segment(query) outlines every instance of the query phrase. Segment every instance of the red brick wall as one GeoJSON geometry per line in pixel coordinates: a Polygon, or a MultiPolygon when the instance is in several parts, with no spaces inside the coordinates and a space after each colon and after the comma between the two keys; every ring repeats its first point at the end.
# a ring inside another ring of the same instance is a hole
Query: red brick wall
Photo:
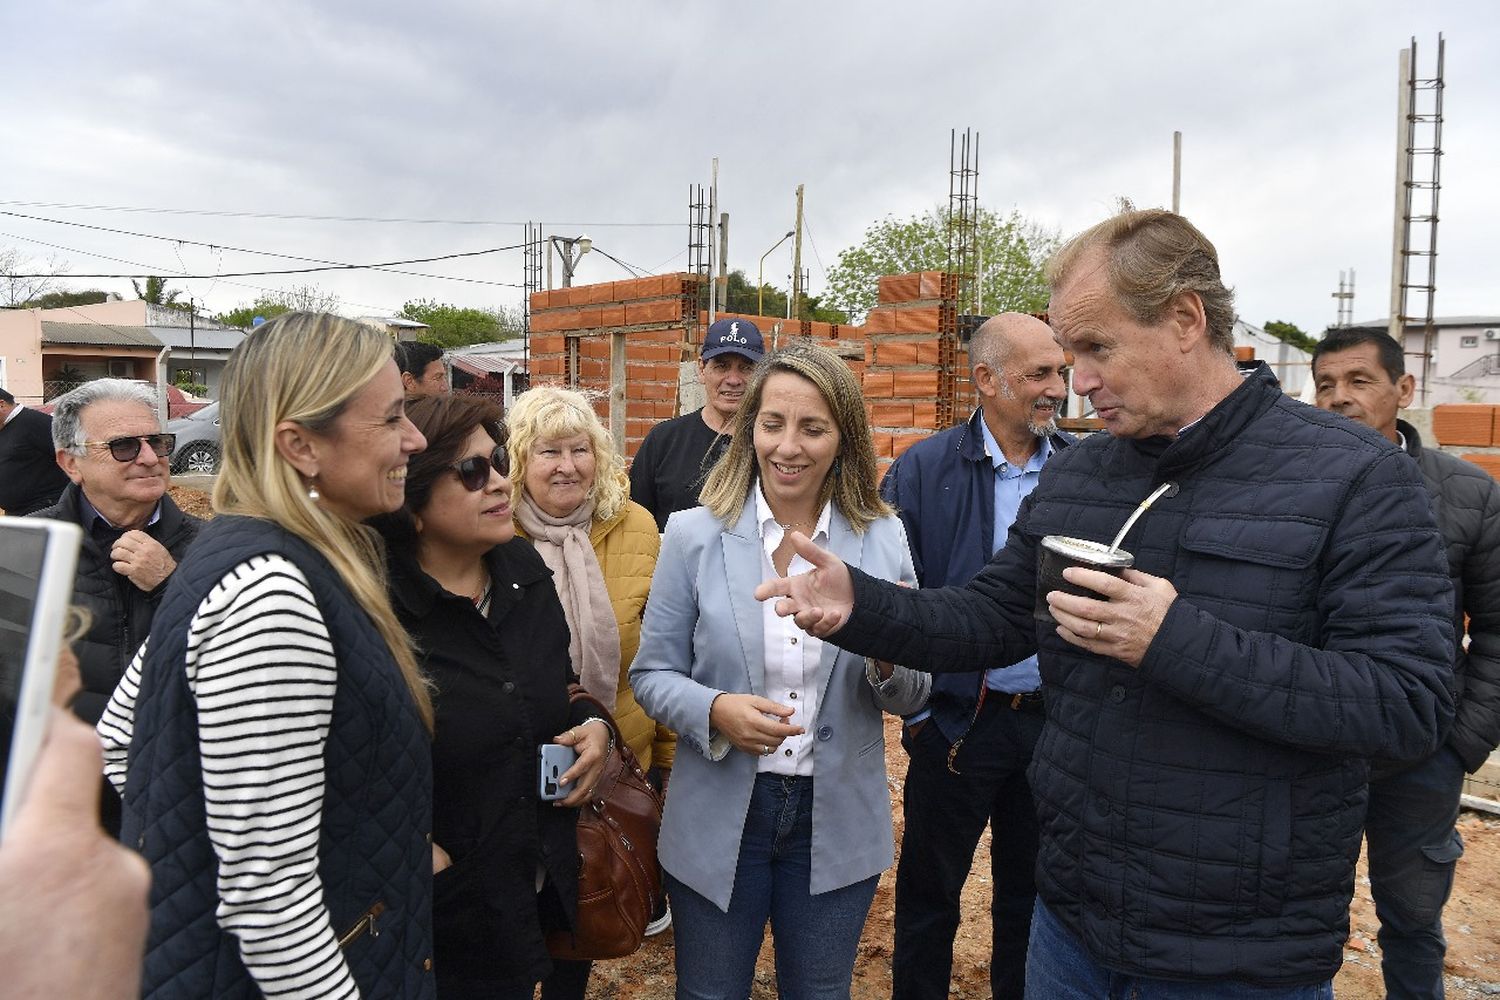
{"type": "MultiPolygon", "coordinates": [[[[567,383],[571,344],[576,341],[578,388],[597,392],[596,410],[607,420],[609,379],[609,334],[626,334],[626,452],[632,457],[650,427],[679,413],[678,373],[680,361],[694,360],[708,319],[697,307],[700,277],[679,273],[534,293],[531,300],[531,374],[534,383],[567,383]]],[[[940,413],[963,419],[975,403],[964,350],[956,344],[955,278],[937,271],[882,277],[879,302],[861,326],[725,314],[754,321],[772,347],[805,336],[843,356],[862,383],[872,419],[877,454],[887,462],[915,441],[939,429],[940,413]]]]}

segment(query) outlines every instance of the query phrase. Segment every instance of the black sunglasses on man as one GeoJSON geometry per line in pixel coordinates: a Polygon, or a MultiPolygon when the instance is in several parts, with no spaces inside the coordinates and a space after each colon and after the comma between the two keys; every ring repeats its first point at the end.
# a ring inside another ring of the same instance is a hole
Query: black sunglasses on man
{"type": "Polygon", "coordinates": [[[83,447],[107,447],[114,459],[120,462],[133,462],[138,458],[143,443],[150,447],[154,454],[162,460],[170,456],[175,446],[176,435],[172,433],[159,433],[155,434],[118,437],[103,441],[82,441],[83,447]]]}

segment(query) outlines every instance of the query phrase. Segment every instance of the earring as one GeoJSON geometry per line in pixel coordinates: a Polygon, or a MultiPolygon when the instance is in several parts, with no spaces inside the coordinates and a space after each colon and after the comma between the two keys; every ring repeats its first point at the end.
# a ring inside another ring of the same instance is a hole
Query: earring
{"type": "Polygon", "coordinates": [[[315,483],[310,482],[307,487],[306,494],[308,501],[315,503],[321,499],[321,495],[317,488],[315,483]]]}

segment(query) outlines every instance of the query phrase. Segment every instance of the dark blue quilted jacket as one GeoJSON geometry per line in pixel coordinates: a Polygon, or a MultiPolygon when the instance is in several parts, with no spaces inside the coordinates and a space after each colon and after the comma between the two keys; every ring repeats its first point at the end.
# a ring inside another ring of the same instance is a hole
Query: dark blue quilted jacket
{"type": "Polygon", "coordinates": [[[319,873],[335,933],[347,935],[372,908],[382,907],[373,934],[364,930],[343,949],[363,997],[433,998],[430,840],[431,764],[429,740],[398,668],[364,611],[352,598],[331,566],[305,543],[267,521],[221,516],[205,526],[195,547],[174,574],[155,617],[142,678],[124,796],[123,841],[138,848],[152,866],[151,917],[142,996],[149,998],[260,997],[240,959],[236,940],[216,925],[216,859],[206,830],[195,705],[183,669],[188,624],[203,598],[228,571],[254,555],[276,553],[296,564],[306,576],[332,638],[339,665],[339,679],[324,759],[326,784],[321,823],[319,873]]]}
{"type": "Polygon", "coordinates": [[[1438,747],[1453,717],[1451,591],[1442,547],[1416,465],[1372,431],[1284,396],[1263,365],[1197,425],[1179,438],[1135,441],[1098,434],[1052,457],[1001,551],[968,587],[914,592],[884,586],[856,572],[856,611],[835,639],[843,647],[927,670],[951,671],[1013,661],[1038,648],[1048,716],[1030,774],[1042,827],[1037,878],[1040,897],[1099,963],[1123,973],[1186,981],[1242,980],[1268,985],[1322,982],[1339,969],[1363,821],[1369,755],[1418,759],[1438,747]],[[1108,542],[1140,500],[1166,479],[1180,484],[1180,494],[1151,508],[1126,540],[1140,570],[1168,579],[1179,592],[1138,670],[1071,646],[1032,619],[1038,538],[1052,532],[1108,542]]]}
{"type": "MultiPolygon", "coordinates": [[[[977,409],[968,421],[915,443],[888,468],[880,487],[881,496],[896,508],[905,526],[919,586],[927,588],[966,584],[985,566],[995,547],[995,472],[980,429],[982,413],[977,409]]],[[[959,739],[974,721],[985,676],[980,672],[940,674],[932,678],[932,688],[926,708],[949,744],[959,739]]],[[[1049,439],[1055,453],[1075,442],[1072,435],[1057,431],[1049,439]]]]}

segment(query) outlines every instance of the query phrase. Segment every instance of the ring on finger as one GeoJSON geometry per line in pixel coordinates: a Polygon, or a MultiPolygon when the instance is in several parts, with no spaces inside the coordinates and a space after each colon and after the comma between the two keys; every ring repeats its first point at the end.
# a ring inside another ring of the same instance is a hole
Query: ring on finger
{"type": "Polygon", "coordinates": [[[772,752],[772,748],[768,745],[762,744],[760,752],[762,756],[769,756],[772,752]]]}
{"type": "Polygon", "coordinates": [[[1096,629],[1095,640],[1099,639],[1102,633],[1102,621],[1096,623],[1096,629]]]}

